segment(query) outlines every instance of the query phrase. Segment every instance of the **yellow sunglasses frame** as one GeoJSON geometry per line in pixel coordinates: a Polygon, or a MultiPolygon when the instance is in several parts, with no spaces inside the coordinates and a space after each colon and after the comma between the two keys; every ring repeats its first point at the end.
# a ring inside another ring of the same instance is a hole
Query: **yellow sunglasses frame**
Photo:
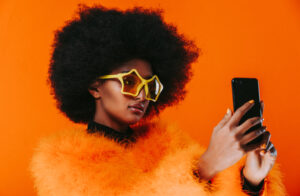
{"type": "Polygon", "coordinates": [[[159,79],[157,75],[155,75],[151,78],[149,79],[145,79],[142,77],[141,76],[136,69],[133,69],[126,73],[121,73],[113,75],[109,75],[99,76],[98,79],[107,79],[118,78],[122,85],[121,93],[126,95],[130,95],[136,97],[139,93],[143,86],[145,86],[146,99],[151,101],[156,102],[159,96],[163,89],[163,86],[159,79]],[[134,72],[137,75],[142,82],[137,86],[137,90],[135,94],[126,92],[124,92],[124,82],[122,78],[123,77],[132,73],[134,72]],[[159,85],[160,86],[159,91],[155,99],[148,98],[149,89],[148,88],[148,83],[152,81],[152,80],[156,79],[158,81],[159,85]]]}

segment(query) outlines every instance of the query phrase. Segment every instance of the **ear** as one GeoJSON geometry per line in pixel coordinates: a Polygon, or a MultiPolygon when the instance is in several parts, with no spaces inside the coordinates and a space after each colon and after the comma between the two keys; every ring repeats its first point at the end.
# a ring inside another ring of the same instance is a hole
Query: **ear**
{"type": "Polygon", "coordinates": [[[97,81],[93,82],[89,87],[88,90],[91,95],[96,99],[97,99],[101,98],[101,94],[100,87],[101,85],[99,81],[97,81]]]}

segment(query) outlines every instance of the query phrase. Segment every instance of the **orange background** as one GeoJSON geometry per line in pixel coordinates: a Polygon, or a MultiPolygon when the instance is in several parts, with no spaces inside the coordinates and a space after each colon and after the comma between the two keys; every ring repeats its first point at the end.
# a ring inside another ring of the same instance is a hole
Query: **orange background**
{"type": "MultiPolygon", "coordinates": [[[[232,99],[230,81],[232,77],[257,77],[260,83],[261,99],[265,101],[264,123],[272,134],[272,140],[278,151],[277,161],[281,166],[284,177],[284,182],[290,195],[300,195],[298,175],[300,170],[299,134],[300,89],[299,85],[300,45],[300,9],[297,1],[289,0],[267,0],[263,1],[255,0],[250,1],[232,0],[205,1],[201,0],[168,1],[147,0],[100,0],[101,4],[108,7],[117,7],[123,9],[137,5],[149,8],[161,8],[165,10],[164,17],[167,22],[175,24],[180,32],[185,34],[189,39],[194,39],[203,52],[197,63],[193,64],[194,77],[187,87],[189,92],[184,102],[176,107],[165,110],[162,114],[162,118],[176,121],[185,130],[192,136],[204,145],[208,145],[212,129],[225,114],[227,107],[232,108],[232,99]]],[[[49,93],[49,88],[46,84],[47,72],[53,38],[53,32],[73,16],[79,2],[89,5],[98,1],[58,0],[39,1],[35,0],[20,1],[12,0],[1,0],[0,5],[0,61],[1,69],[0,73],[1,103],[0,161],[0,195],[35,195],[33,184],[28,171],[28,163],[39,138],[52,132],[74,126],[78,126],[67,120],[55,107],[54,102],[49,93]]]]}

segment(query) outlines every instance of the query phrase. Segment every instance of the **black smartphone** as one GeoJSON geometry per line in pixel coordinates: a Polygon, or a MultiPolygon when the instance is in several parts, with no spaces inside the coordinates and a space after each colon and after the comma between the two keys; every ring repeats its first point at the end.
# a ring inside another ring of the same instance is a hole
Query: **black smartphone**
{"type": "MultiPolygon", "coordinates": [[[[260,102],[260,97],[258,80],[255,78],[233,78],[231,82],[232,88],[233,101],[234,111],[235,111],[241,106],[245,103],[251,100],[254,100],[255,102],[254,106],[242,117],[239,123],[239,125],[246,121],[248,119],[252,117],[262,117],[261,107],[260,102]]],[[[262,126],[262,124],[260,123],[256,125],[247,130],[245,134],[246,134],[262,126]]],[[[260,141],[262,139],[260,136],[251,141],[251,142],[255,143],[260,141]]]]}

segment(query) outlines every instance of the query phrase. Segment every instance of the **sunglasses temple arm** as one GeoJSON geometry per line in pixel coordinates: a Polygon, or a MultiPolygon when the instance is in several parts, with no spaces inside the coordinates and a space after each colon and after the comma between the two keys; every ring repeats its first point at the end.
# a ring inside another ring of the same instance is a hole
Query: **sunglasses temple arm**
{"type": "Polygon", "coordinates": [[[99,79],[105,79],[118,78],[122,77],[122,75],[118,74],[114,75],[108,75],[100,76],[99,79]]]}

